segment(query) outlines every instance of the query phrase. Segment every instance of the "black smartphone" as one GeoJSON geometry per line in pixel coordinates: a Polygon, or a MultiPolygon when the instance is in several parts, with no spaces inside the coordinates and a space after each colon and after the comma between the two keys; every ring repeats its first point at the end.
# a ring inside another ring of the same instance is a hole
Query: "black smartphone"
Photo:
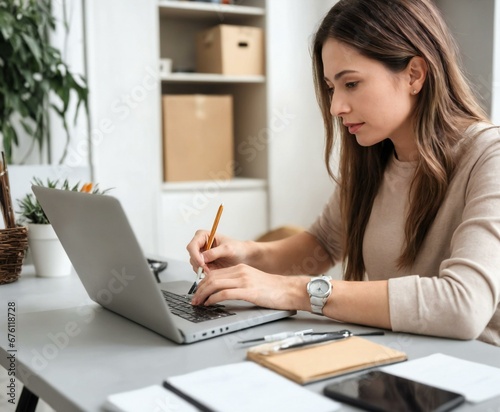
{"type": "Polygon", "coordinates": [[[450,410],[466,401],[462,395],[376,370],[369,372],[327,385],[324,389],[324,395],[344,403],[350,404],[369,411],[386,412],[442,412],[450,410]]]}

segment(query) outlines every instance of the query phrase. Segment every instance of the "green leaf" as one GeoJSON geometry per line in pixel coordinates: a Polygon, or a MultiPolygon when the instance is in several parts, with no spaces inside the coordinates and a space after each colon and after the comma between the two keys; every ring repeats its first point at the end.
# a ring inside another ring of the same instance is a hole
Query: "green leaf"
{"type": "Polygon", "coordinates": [[[34,131],[31,125],[26,122],[27,121],[21,120],[20,119],[20,123],[26,133],[31,136],[32,134],[33,136],[34,131]]]}
{"type": "Polygon", "coordinates": [[[50,105],[57,114],[62,118],[64,117],[64,111],[55,105],[56,104],[51,103],[50,105]]]}
{"type": "Polygon", "coordinates": [[[3,145],[7,163],[11,163],[12,153],[12,142],[13,142],[12,138],[8,136],[9,131],[10,127],[11,126],[7,125],[2,129],[3,139],[3,145]]]}
{"type": "Polygon", "coordinates": [[[15,20],[11,14],[4,10],[0,10],[0,32],[1,32],[4,39],[7,40],[11,37],[14,31],[13,26],[15,22],[15,20]]]}
{"type": "MultiPolygon", "coordinates": [[[[17,34],[13,33],[13,34],[10,39],[10,43],[12,50],[14,54],[15,57],[15,53],[21,53],[25,54],[23,49],[22,51],[22,47],[23,43],[21,36],[17,34]]],[[[22,61],[26,61],[26,58],[23,58],[22,61]]],[[[31,58],[31,55],[27,57],[31,58]]]]}
{"type": "Polygon", "coordinates": [[[9,126],[5,128],[3,132],[4,136],[4,139],[6,139],[10,142],[8,143],[13,143],[16,145],[18,145],[18,141],[17,134],[15,131],[14,127],[13,127],[9,125],[9,126]]]}

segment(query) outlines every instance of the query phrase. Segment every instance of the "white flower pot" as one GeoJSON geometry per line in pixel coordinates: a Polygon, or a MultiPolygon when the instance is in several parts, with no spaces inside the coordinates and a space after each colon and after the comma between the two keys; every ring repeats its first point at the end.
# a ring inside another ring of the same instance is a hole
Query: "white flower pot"
{"type": "Polygon", "coordinates": [[[56,234],[53,228],[50,224],[34,224],[30,223],[28,226],[28,236],[29,248],[37,276],[50,278],[66,276],[71,273],[71,263],[56,234]]]}

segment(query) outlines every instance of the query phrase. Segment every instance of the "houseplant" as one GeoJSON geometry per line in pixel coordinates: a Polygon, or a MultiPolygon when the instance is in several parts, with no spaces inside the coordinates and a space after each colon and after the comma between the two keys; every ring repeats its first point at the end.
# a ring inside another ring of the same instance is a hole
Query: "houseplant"
{"type": "MultiPolygon", "coordinates": [[[[28,237],[29,249],[33,262],[37,276],[44,277],[58,277],[68,275],[71,270],[71,264],[57,236],[41,206],[32,193],[28,193],[23,198],[17,200],[19,208],[18,215],[20,216],[17,223],[28,226],[28,237]]],[[[55,180],[47,179],[46,183],[40,179],[35,177],[32,181],[34,185],[64,190],[77,191],[95,194],[104,194],[110,189],[102,190],[97,186],[91,183],[70,185],[67,179],[62,182],[55,180]]]]}
{"type": "Polygon", "coordinates": [[[88,90],[84,79],[72,74],[62,59],[60,51],[50,45],[49,33],[55,29],[56,22],[51,13],[51,0],[0,0],[0,133],[8,164],[12,163],[13,149],[19,144],[18,133],[23,132],[33,139],[28,154],[36,144],[41,154],[48,146],[49,138],[48,117],[51,109],[61,118],[66,137],[65,149],[59,162],[64,162],[70,137],[67,119],[72,95],[76,98],[75,120],[81,106],[88,110],[88,90]]]}

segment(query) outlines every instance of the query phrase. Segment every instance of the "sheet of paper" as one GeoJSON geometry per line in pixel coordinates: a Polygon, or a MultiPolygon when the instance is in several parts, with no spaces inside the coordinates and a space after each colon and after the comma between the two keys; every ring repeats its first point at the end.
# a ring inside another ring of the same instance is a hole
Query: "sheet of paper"
{"type": "Polygon", "coordinates": [[[419,382],[444,389],[464,395],[467,400],[474,403],[481,402],[496,396],[500,396],[500,368],[498,368],[437,353],[429,356],[394,365],[383,367],[381,369],[389,373],[419,382]]]}
{"type": "Polygon", "coordinates": [[[139,389],[115,394],[108,397],[107,401],[103,407],[105,411],[116,412],[135,412],[139,411],[144,412],[197,412],[198,409],[171,392],[166,390],[160,385],[153,385],[139,389]]]}
{"type": "Polygon", "coordinates": [[[240,412],[252,412],[266,410],[276,412],[301,412],[305,411],[326,412],[334,411],[340,408],[340,404],[326,397],[311,391],[255,363],[248,361],[205,369],[187,374],[169,378],[166,380],[178,389],[194,398],[203,404],[220,412],[232,412],[236,410],[240,412]]]}

